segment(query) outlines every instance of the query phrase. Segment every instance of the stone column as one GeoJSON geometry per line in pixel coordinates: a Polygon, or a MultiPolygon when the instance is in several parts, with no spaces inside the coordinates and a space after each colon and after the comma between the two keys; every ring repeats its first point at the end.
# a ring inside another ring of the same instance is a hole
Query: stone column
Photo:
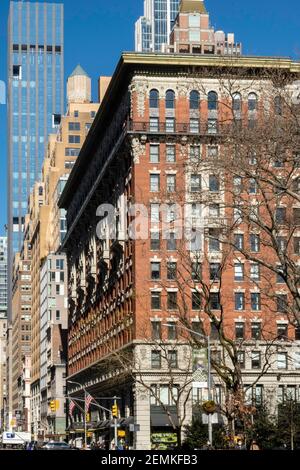
{"type": "Polygon", "coordinates": [[[150,416],[150,400],[149,391],[139,384],[135,384],[134,403],[134,425],[138,424],[140,426],[140,430],[134,433],[134,450],[151,450],[151,439],[150,416]]]}

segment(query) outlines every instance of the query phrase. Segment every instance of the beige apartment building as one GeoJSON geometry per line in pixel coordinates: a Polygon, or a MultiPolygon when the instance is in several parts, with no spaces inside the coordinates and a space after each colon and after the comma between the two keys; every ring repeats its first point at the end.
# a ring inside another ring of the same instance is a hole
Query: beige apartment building
{"type": "MultiPolygon", "coordinates": [[[[12,416],[14,424],[19,430],[27,431],[29,427],[28,419],[29,411],[28,400],[22,399],[22,383],[21,378],[23,371],[23,365],[22,358],[25,356],[30,356],[31,344],[31,252],[30,245],[28,241],[28,223],[25,224],[24,241],[21,253],[17,253],[14,260],[13,272],[12,311],[12,372],[11,376],[12,400],[12,416]]],[[[27,215],[26,221],[29,220],[27,215]]]]}
{"type": "Polygon", "coordinates": [[[7,319],[4,314],[0,313],[0,431],[4,429],[5,417],[4,413],[6,400],[6,339],[7,319]]]}
{"type": "MultiPolygon", "coordinates": [[[[67,98],[68,102],[67,113],[63,116],[56,135],[50,135],[42,171],[42,181],[36,183],[30,197],[29,208],[29,235],[32,252],[32,297],[31,304],[32,308],[31,367],[31,430],[35,439],[51,437],[55,434],[62,435],[65,428],[65,409],[63,397],[65,392],[67,315],[67,296],[65,268],[57,271],[55,255],[66,232],[65,219],[65,211],[57,208],[57,201],[63,189],[98,109],[99,103],[91,103],[91,80],[81,67],[78,65],[67,81],[67,98]],[[61,402],[55,413],[50,408],[50,402],[59,395],[61,402]],[[55,269],[47,271],[52,261],[55,269]]],[[[60,261],[64,263],[63,256],[60,261]]]]}

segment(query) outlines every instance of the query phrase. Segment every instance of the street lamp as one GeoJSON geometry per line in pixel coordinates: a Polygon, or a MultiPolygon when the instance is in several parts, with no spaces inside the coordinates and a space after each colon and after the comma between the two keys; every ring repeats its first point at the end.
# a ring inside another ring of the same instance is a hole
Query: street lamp
{"type": "MultiPolygon", "coordinates": [[[[207,371],[208,375],[207,383],[208,389],[208,400],[211,401],[212,399],[212,394],[211,390],[212,386],[211,363],[211,345],[210,336],[208,335],[206,336],[200,333],[181,325],[180,325],[176,327],[178,327],[182,329],[190,332],[194,334],[195,335],[197,335],[206,340],[207,344],[208,367],[207,371]]],[[[211,413],[208,413],[208,439],[211,445],[212,445],[212,417],[211,413]]],[[[162,324],[165,326],[172,326],[173,328],[173,324],[162,324]]]]}
{"type": "Polygon", "coordinates": [[[87,446],[87,431],[86,412],[86,403],[87,393],[86,389],[83,385],[78,382],[69,380],[66,381],[72,384],[79,385],[84,391],[84,407],[83,411],[84,417],[84,447],[86,450],[87,446]]]}

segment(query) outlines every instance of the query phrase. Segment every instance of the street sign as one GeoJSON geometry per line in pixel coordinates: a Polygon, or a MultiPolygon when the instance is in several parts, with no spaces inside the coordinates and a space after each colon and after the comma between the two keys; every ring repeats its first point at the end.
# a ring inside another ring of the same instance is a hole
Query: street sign
{"type": "Polygon", "coordinates": [[[140,431],[140,425],[138,424],[130,424],[129,427],[129,431],[132,432],[136,432],[140,431]]]}
{"type": "Polygon", "coordinates": [[[120,424],[117,424],[116,426],[113,424],[112,424],[109,426],[113,428],[116,427],[120,427],[120,424]]]}

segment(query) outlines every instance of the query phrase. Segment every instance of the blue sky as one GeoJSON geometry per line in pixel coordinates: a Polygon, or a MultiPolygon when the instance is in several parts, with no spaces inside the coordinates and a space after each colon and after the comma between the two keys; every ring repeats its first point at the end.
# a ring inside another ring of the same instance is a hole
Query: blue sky
{"type": "MultiPolygon", "coordinates": [[[[79,62],[94,80],[93,87],[94,99],[96,99],[96,80],[99,75],[108,75],[112,73],[122,51],[127,50],[132,50],[134,46],[134,22],[143,12],[143,0],[63,0],[65,7],[65,71],[67,77],[79,62]]],[[[227,32],[235,32],[237,40],[243,42],[244,54],[257,55],[282,55],[300,59],[300,0],[294,0],[239,0],[206,0],[206,6],[210,13],[213,26],[217,29],[222,29],[227,32]]],[[[4,233],[4,226],[6,219],[6,107],[0,104],[0,235],[4,233]]],[[[0,80],[6,80],[6,47],[7,21],[9,0],[0,0],[0,80]]]]}

